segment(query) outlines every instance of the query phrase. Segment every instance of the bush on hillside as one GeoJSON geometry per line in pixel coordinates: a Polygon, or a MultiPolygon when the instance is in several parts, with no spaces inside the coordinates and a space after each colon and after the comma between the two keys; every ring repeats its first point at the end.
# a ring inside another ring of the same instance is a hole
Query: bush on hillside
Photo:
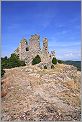
{"type": "Polygon", "coordinates": [[[57,59],[58,63],[62,64],[64,62],[62,60],[58,60],[57,59]]]}
{"type": "Polygon", "coordinates": [[[53,64],[57,64],[57,59],[53,57],[52,62],[53,64]]]}
{"type": "Polygon", "coordinates": [[[11,54],[11,58],[10,56],[8,63],[8,68],[12,68],[21,66],[25,66],[25,62],[24,61],[20,61],[19,57],[15,54],[11,54]]]}
{"type": "Polygon", "coordinates": [[[6,55],[4,58],[1,58],[1,67],[4,68],[8,68],[8,59],[6,55]]]}
{"type": "Polygon", "coordinates": [[[12,56],[9,58],[7,58],[7,56],[3,58],[1,58],[1,76],[3,76],[5,72],[3,69],[12,68],[21,66],[25,66],[25,62],[24,61],[20,61],[19,57],[15,54],[14,53],[10,55],[12,56]]]}
{"type": "Polygon", "coordinates": [[[32,65],[33,65],[37,64],[41,62],[41,59],[39,55],[37,55],[32,61],[32,65]]]}

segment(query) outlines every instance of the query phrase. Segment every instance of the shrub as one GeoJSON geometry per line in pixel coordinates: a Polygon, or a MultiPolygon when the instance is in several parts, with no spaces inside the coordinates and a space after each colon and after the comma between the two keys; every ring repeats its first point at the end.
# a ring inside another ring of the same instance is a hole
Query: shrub
{"type": "Polygon", "coordinates": [[[9,68],[12,68],[21,66],[25,66],[25,61],[21,61],[17,55],[16,54],[12,54],[10,58],[9,59],[9,68]]]}
{"type": "Polygon", "coordinates": [[[32,64],[33,65],[37,64],[41,62],[41,59],[39,55],[38,55],[33,59],[32,64]]]}
{"type": "Polygon", "coordinates": [[[19,57],[15,54],[11,54],[11,56],[12,57],[8,58],[7,57],[1,58],[1,66],[3,69],[6,68],[12,68],[21,66],[25,66],[25,62],[24,61],[20,61],[19,57]]]}
{"type": "Polygon", "coordinates": [[[54,65],[51,65],[51,69],[54,69],[54,65]]]}
{"type": "Polygon", "coordinates": [[[25,66],[26,65],[24,61],[20,61],[21,65],[21,66],[25,66]]]}
{"type": "Polygon", "coordinates": [[[62,64],[64,62],[62,60],[58,60],[58,63],[62,64]]]}
{"type": "Polygon", "coordinates": [[[8,59],[6,55],[4,58],[1,58],[1,67],[4,68],[8,68],[8,59]]]}
{"type": "Polygon", "coordinates": [[[57,59],[53,57],[52,62],[53,64],[57,64],[57,59]]]}
{"type": "Polygon", "coordinates": [[[5,69],[4,71],[2,67],[1,70],[1,76],[2,78],[5,72],[5,69]]]}
{"type": "Polygon", "coordinates": [[[1,78],[3,76],[5,72],[4,69],[7,68],[12,68],[21,66],[25,66],[25,62],[20,60],[18,56],[17,55],[13,53],[13,55],[12,53],[10,58],[7,58],[7,56],[3,58],[1,58],[1,78]]]}
{"type": "Polygon", "coordinates": [[[44,69],[47,69],[47,66],[45,64],[44,69]]]}
{"type": "Polygon", "coordinates": [[[11,54],[11,57],[9,59],[9,63],[8,67],[11,68],[17,67],[21,66],[21,61],[20,61],[18,56],[15,54],[11,54]]]}

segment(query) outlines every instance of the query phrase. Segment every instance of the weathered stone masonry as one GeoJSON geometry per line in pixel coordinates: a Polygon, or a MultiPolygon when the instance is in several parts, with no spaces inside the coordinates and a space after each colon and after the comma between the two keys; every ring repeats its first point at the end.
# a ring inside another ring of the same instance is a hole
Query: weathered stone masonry
{"type": "Polygon", "coordinates": [[[41,50],[40,43],[40,36],[36,34],[35,35],[31,35],[31,38],[29,40],[29,44],[28,44],[26,39],[22,39],[19,45],[19,47],[13,52],[15,53],[19,56],[20,60],[24,60],[26,64],[27,65],[32,63],[33,58],[34,58],[38,55],[39,55],[41,59],[41,63],[39,63],[47,66],[51,65],[49,66],[51,66],[53,56],[54,58],[55,56],[55,51],[51,51],[51,53],[48,52],[48,39],[46,38],[43,39],[43,46],[41,50]]]}

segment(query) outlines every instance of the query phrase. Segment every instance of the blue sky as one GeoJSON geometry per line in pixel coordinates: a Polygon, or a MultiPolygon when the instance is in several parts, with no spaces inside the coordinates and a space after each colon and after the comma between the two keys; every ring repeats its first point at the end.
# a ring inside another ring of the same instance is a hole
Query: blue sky
{"type": "Polygon", "coordinates": [[[29,41],[30,36],[33,34],[38,34],[40,35],[40,39],[41,45],[42,47],[42,41],[44,37],[47,37],[48,38],[48,42],[49,52],[53,50],[57,51],[56,52],[56,56],[58,59],[69,60],[81,60],[81,36],[80,38],[81,31],[80,33],[81,27],[80,29],[81,23],[81,6],[80,2],[37,2],[14,2],[6,1],[8,2],[3,1],[1,5],[2,21],[1,19],[2,25],[2,56],[10,56],[10,55],[18,46],[20,41],[23,37],[27,39],[29,41]]]}

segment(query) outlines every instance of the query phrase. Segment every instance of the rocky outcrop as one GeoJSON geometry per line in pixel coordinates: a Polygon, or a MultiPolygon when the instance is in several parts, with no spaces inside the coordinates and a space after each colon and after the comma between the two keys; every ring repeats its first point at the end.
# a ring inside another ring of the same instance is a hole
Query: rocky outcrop
{"type": "MultiPolygon", "coordinates": [[[[7,88],[7,92],[6,96],[2,97],[1,103],[2,105],[2,120],[4,121],[11,120],[16,120],[41,121],[50,121],[48,120],[57,121],[72,121],[74,120],[79,121],[81,118],[81,109],[80,90],[80,72],[76,70],[78,69],[76,67],[69,65],[61,64],[57,64],[54,69],[41,69],[37,66],[39,65],[31,66],[27,66],[9,69],[10,70],[4,70],[6,71],[4,79],[2,81],[4,85],[8,86],[7,88]],[[6,85],[6,81],[8,81],[7,83],[6,85]]],[[[5,90],[6,87],[2,88],[5,90]]]]}

